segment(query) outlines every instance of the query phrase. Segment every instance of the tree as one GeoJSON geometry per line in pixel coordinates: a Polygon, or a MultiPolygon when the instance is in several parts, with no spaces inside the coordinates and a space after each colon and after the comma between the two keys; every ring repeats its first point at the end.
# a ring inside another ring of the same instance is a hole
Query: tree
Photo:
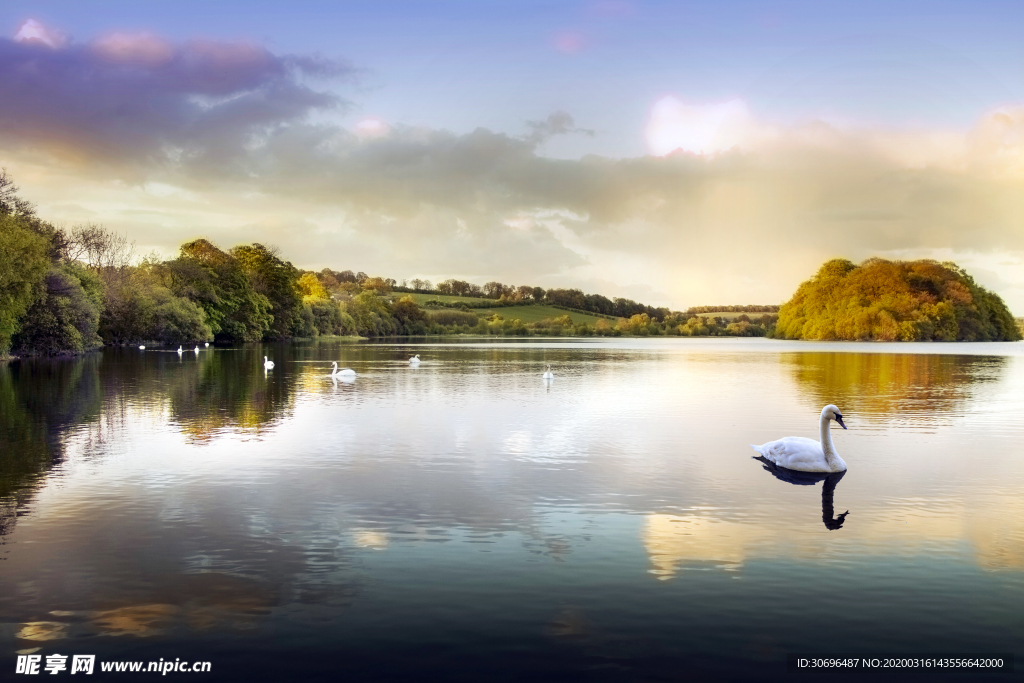
{"type": "Polygon", "coordinates": [[[5,168],[0,168],[0,216],[10,216],[16,218],[30,218],[35,216],[35,209],[32,203],[18,196],[18,188],[8,174],[5,168]]]}
{"type": "MultiPolygon", "coordinates": [[[[32,302],[38,295],[38,287],[49,267],[47,242],[37,234],[23,225],[23,221],[10,213],[0,215],[0,355],[9,351],[12,336],[19,330],[22,319],[32,302]]],[[[6,175],[0,175],[0,180],[6,179],[6,175]]]]}
{"type": "Polygon", "coordinates": [[[487,298],[498,299],[507,292],[513,289],[499,282],[493,281],[485,284],[482,289],[483,293],[487,298]]]}
{"type": "Polygon", "coordinates": [[[145,260],[141,266],[134,268],[125,286],[106,290],[106,307],[100,321],[99,333],[105,342],[119,344],[132,344],[150,340],[168,344],[178,344],[214,340],[213,331],[207,323],[205,311],[195,303],[183,297],[177,296],[164,284],[156,272],[157,263],[145,260]]]}
{"type": "Polygon", "coordinates": [[[393,281],[378,277],[365,278],[360,284],[364,290],[372,290],[376,292],[380,295],[386,295],[391,293],[393,286],[393,281]]]}
{"type": "Polygon", "coordinates": [[[158,269],[169,287],[176,295],[185,297],[200,306],[206,314],[206,321],[216,338],[228,341],[259,341],[270,328],[273,318],[269,299],[255,291],[249,278],[235,258],[203,238],[182,245],[180,258],[160,265],[158,269]]]}
{"type": "Polygon", "coordinates": [[[26,312],[20,330],[12,339],[11,345],[16,353],[51,355],[70,352],[75,353],[97,348],[103,344],[97,332],[103,307],[103,296],[102,285],[98,277],[80,265],[65,262],[51,264],[43,280],[37,284],[35,300],[26,312]]]}
{"type": "Polygon", "coordinates": [[[371,337],[389,336],[397,333],[397,322],[392,315],[388,303],[379,297],[371,290],[366,290],[356,295],[351,301],[346,304],[347,311],[354,321],[356,329],[360,335],[371,337]]]}
{"type": "Polygon", "coordinates": [[[406,296],[393,303],[391,313],[400,325],[405,334],[425,334],[425,327],[426,315],[411,296],[406,296]]]}
{"type": "Polygon", "coordinates": [[[263,336],[274,339],[283,339],[291,336],[293,325],[298,322],[296,317],[301,311],[302,298],[296,284],[298,277],[298,270],[289,262],[284,261],[277,257],[276,250],[269,249],[258,243],[250,245],[241,245],[231,249],[230,254],[237,259],[242,269],[248,276],[255,292],[264,296],[270,303],[270,313],[272,317],[269,330],[263,336]]]}
{"type": "Polygon", "coordinates": [[[973,279],[955,264],[941,264],[928,260],[902,262],[874,258],[857,266],[844,259],[834,259],[823,264],[815,276],[800,285],[789,302],[781,308],[774,335],[783,338],[900,341],[1007,341],[1021,339],[1012,317],[1001,298],[976,284],[973,279]]]}
{"type": "Polygon", "coordinates": [[[297,280],[297,286],[302,296],[303,303],[310,303],[314,301],[330,299],[325,287],[321,282],[317,275],[311,272],[306,272],[297,280]]]}

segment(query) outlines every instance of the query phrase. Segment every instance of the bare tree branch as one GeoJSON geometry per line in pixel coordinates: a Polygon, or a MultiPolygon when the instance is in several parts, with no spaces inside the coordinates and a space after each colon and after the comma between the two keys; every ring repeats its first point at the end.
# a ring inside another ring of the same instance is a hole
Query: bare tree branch
{"type": "Polygon", "coordinates": [[[35,213],[35,206],[30,202],[18,196],[17,193],[19,189],[8,174],[5,168],[0,168],[0,215],[9,215],[29,217],[34,217],[35,213]]]}

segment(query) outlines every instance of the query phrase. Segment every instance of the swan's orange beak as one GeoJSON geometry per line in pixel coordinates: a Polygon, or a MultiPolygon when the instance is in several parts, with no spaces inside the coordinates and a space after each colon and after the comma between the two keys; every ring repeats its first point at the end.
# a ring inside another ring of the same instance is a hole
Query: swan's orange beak
{"type": "Polygon", "coordinates": [[[843,421],[843,418],[841,414],[836,414],[835,418],[838,424],[840,424],[844,430],[847,429],[843,421]]]}

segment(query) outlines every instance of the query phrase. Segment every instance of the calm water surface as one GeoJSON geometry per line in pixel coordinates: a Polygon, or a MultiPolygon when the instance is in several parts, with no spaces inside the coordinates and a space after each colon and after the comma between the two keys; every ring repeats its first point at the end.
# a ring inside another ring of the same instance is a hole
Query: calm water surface
{"type": "Polygon", "coordinates": [[[525,680],[812,680],[785,672],[787,652],[1024,653],[1024,344],[817,344],[746,340],[650,339],[401,345],[329,342],[208,349],[193,352],[110,350],[73,360],[16,362],[0,368],[0,670],[11,675],[17,653],[97,654],[98,660],[210,660],[213,674],[186,676],[196,680],[525,680]],[[817,436],[817,415],[827,402],[839,405],[850,429],[832,433],[849,470],[843,477],[799,479],[766,469],[748,446],[787,435],[817,436]],[[351,384],[327,376],[335,360],[359,373],[351,384]],[[540,376],[550,361],[557,378],[548,384],[540,376]],[[265,353],[277,363],[267,374],[260,366],[265,353]],[[417,369],[404,361],[414,352],[424,359],[417,369]]]}

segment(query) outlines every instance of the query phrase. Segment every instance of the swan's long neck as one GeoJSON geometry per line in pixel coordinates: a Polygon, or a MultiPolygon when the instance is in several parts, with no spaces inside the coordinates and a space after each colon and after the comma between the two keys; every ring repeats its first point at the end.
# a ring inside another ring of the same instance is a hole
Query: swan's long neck
{"type": "Polygon", "coordinates": [[[819,424],[820,440],[826,461],[832,471],[836,471],[841,461],[836,452],[834,444],[832,440],[830,426],[830,419],[823,413],[820,418],[819,424]]]}

